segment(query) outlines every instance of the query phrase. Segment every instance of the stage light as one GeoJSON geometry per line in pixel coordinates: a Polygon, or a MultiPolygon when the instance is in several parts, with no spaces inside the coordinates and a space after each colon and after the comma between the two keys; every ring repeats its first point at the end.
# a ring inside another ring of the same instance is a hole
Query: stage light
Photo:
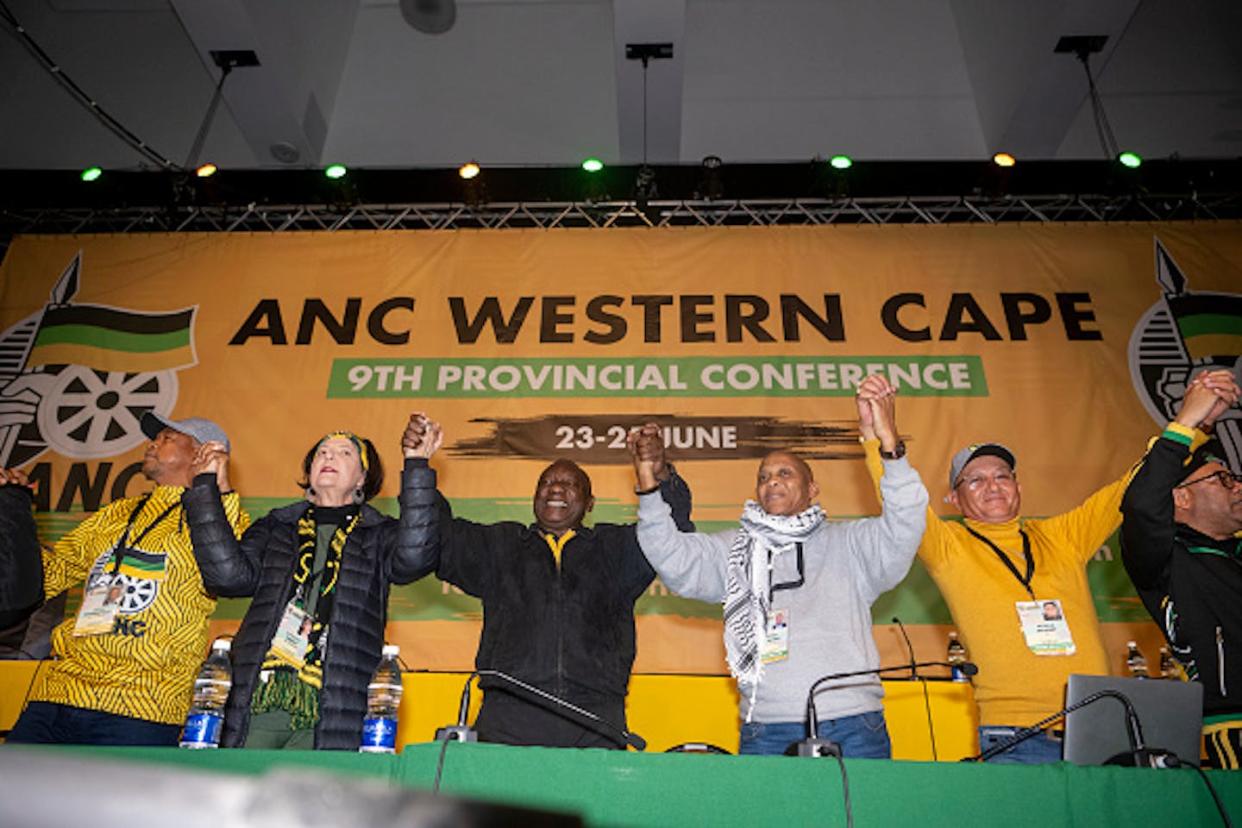
{"type": "Polygon", "coordinates": [[[331,179],[339,179],[343,177],[347,174],[347,169],[345,165],[339,164],[332,164],[325,168],[324,171],[325,176],[331,179]]]}
{"type": "Polygon", "coordinates": [[[829,163],[834,169],[843,170],[850,168],[853,163],[852,159],[847,155],[839,154],[831,157],[829,163]]]}
{"type": "Polygon", "coordinates": [[[581,165],[583,170],[590,173],[600,172],[604,167],[603,162],[596,158],[591,157],[584,160],[581,165]]]}
{"type": "Polygon", "coordinates": [[[998,152],[993,155],[992,160],[997,166],[1006,168],[1013,167],[1016,163],[1016,159],[1012,154],[1005,152],[998,152]]]}
{"type": "Polygon", "coordinates": [[[1136,153],[1130,151],[1120,152],[1116,159],[1124,166],[1131,169],[1138,168],[1142,163],[1142,158],[1136,153]]]}
{"type": "Polygon", "coordinates": [[[474,178],[479,175],[481,169],[477,162],[471,161],[461,165],[458,170],[459,175],[462,179],[469,180],[474,178]]]}
{"type": "Polygon", "coordinates": [[[195,171],[196,176],[200,178],[206,178],[212,176],[218,171],[218,167],[214,163],[208,162],[197,167],[195,171]]]}
{"type": "Polygon", "coordinates": [[[93,166],[83,170],[80,175],[81,180],[85,182],[92,182],[98,179],[102,175],[103,169],[97,166],[93,166]]]}

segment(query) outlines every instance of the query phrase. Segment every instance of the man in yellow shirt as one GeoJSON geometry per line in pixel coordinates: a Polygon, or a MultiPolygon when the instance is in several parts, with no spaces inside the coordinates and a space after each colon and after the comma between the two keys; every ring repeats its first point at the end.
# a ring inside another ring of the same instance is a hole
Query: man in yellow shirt
{"type": "MultiPolygon", "coordinates": [[[[1065,684],[1070,673],[1108,674],[1109,666],[1086,573],[1086,564],[1120,525],[1119,505],[1135,468],[1094,493],[1075,509],[1046,519],[1020,518],[1021,494],[1014,453],[996,442],[968,445],[953,456],[950,466],[948,501],[961,510],[963,521],[943,520],[929,509],[927,529],[917,553],[943,595],[962,638],[979,670],[973,682],[979,713],[981,751],[1063,708],[1065,684]],[[1052,604],[1062,617],[1046,622],[1045,615],[1056,615],[1048,605],[1052,604]]],[[[1062,743],[1052,734],[1040,734],[999,755],[991,761],[1030,764],[1060,761],[1062,743]]],[[[862,427],[866,457],[874,480],[879,478],[878,444],[866,422],[862,427]]],[[[876,393],[864,384],[859,396],[876,393]]]]}
{"type": "MultiPolygon", "coordinates": [[[[57,659],[39,667],[30,695],[30,702],[7,738],[7,742],[175,746],[190,703],[192,684],[207,648],[208,619],[216,604],[211,583],[204,583],[195,560],[180,498],[199,470],[199,450],[205,442],[229,443],[222,429],[210,420],[195,418],[177,421],[147,412],[140,425],[151,441],[143,458],[142,473],[157,485],[147,494],[115,501],[82,522],[43,554],[44,590],[47,599],[85,581],[81,610],[52,631],[52,649],[57,659]]],[[[232,530],[239,536],[250,523],[235,492],[230,492],[225,469],[215,472],[232,530]]]]}

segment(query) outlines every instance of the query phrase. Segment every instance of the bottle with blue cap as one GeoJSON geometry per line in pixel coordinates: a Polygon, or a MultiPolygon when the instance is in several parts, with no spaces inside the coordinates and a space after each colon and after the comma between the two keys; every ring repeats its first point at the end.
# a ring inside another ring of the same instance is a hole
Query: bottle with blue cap
{"type": "Polygon", "coordinates": [[[225,707],[231,687],[231,663],[230,659],[231,643],[228,638],[220,638],[213,643],[210,654],[203,664],[194,685],[193,698],[179,745],[182,749],[213,749],[219,746],[225,707]]]}
{"type": "Polygon", "coordinates": [[[403,688],[401,667],[398,660],[399,646],[390,644],[383,647],[381,659],[368,688],[367,713],[363,723],[362,738],[359,751],[365,753],[394,753],[398,719],[398,711],[403,688]]]}

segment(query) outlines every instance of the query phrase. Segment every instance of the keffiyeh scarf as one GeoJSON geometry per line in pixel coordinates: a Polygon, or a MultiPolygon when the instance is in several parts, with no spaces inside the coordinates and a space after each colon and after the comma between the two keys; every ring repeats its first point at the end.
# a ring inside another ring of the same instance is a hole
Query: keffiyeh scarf
{"type": "Polygon", "coordinates": [[[765,633],[770,606],[769,565],[772,554],[806,540],[825,521],[825,512],[816,504],[795,515],[769,515],[756,501],[748,500],[743,507],[740,529],[728,554],[725,596],[723,604],[724,636],[728,665],[742,692],[749,695],[748,722],[754,706],[755,694],[763,672],[760,643],[765,633]]]}

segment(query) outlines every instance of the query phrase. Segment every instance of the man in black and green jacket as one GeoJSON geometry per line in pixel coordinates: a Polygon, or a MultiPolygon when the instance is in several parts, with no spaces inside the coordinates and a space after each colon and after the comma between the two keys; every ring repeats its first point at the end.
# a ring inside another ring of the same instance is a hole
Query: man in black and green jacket
{"type": "Polygon", "coordinates": [[[1218,417],[1237,402],[1239,390],[1229,370],[1201,373],[1188,388],[1177,418],[1154,443],[1123,498],[1121,538],[1123,562],[1146,608],[1160,626],[1188,677],[1204,686],[1204,739],[1209,766],[1242,768],[1242,539],[1242,480],[1227,468],[1221,445],[1214,439],[1192,450],[1198,431],[1207,432],[1218,417]]]}

